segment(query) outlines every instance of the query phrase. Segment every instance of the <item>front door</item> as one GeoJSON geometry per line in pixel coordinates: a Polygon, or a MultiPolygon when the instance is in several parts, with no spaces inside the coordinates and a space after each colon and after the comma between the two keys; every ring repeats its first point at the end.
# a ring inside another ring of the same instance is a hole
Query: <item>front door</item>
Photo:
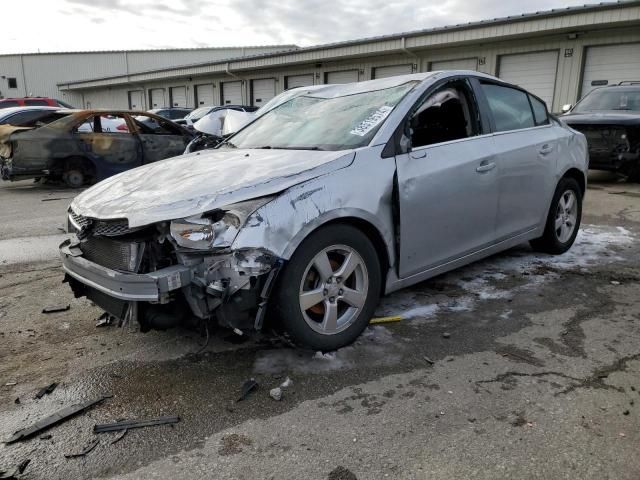
{"type": "Polygon", "coordinates": [[[187,135],[170,122],[160,117],[149,117],[151,121],[144,123],[133,120],[137,133],[142,145],[143,155],[143,163],[146,164],[183,154],[189,139],[187,135]]]}
{"type": "Polygon", "coordinates": [[[490,135],[483,135],[473,94],[465,82],[460,81],[447,84],[430,96],[417,108],[409,121],[411,141],[410,152],[396,156],[400,223],[400,251],[399,274],[402,279],[446,264],[490,245],[495,241],[496,210],[498,204],[496,158],[493,140],[490,135]]]}

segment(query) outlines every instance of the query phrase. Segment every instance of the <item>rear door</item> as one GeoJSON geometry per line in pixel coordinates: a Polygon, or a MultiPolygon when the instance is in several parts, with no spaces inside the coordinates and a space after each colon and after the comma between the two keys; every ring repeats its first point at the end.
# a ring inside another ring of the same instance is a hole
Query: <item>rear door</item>
{"type": "Polygon", "coordinates": [[[189,140],[188,135],[184,134],[179,128],[170,122],[157,116],[149,117],[152,120],[144,123],[131,119],[135,123],[134,127],[137,131],[137,136],[140,140],[142,147],[142,153],[143,159],[142,163],[146,164],[172,157],[182,155],[189,140]]]}
{"type": "Polygon", "coordinates": [[[558,143],[557,136],[550,122],[543,102],[522,90],[504,85],[484,81],[478,82],[479,94],[484,96],[492,124],[494,147],[498,155],[499,197],[496,232],[498,241],[526,233],[538,227],[546,216],[550,192],[555,186],[554,176],[558,153],[558,143]]]}
{"type": "Polygon", "coordinates": [[[411,151],[396,156],[398,190],[400,209],[400,277],[404,278],[445,265],[494,243],[498,197],[496,159],[493,140],[479,120],[478,109],[472,90],[465,80],[457,80],[442,85],[417,106],[411,116],[404,136],[410,135],[411,151]]]}

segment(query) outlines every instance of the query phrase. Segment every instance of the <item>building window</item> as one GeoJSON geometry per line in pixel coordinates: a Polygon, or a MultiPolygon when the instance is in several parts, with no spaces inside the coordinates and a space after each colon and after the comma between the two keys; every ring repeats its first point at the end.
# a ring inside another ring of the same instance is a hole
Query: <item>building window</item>
{"type": "Polygon", "coordinates": [[[8,78],[8,88],[13,89],[17,89],[17,79],[15,78],[10,78],[12,77],[8,78]]]}

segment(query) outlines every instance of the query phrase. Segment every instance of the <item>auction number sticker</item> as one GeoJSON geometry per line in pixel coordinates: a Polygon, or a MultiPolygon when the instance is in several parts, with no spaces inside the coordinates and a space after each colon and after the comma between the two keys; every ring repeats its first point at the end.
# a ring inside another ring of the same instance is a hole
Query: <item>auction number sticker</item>
{"type": "Polygon", "coordinates": [[[390,106],[382,106],[366,118],[360,124],[350,131],[350,134],[360,136],[364,136],[370,132],[374,128],[382,122],[390,113],[394,108],[390,106]]]}
{"type": "Polygon", "coordinates": [[[175,272],[173,273],[167,277],[168,289],[170,291],[181,287],[181,281],[180,272],[175,272]]]}

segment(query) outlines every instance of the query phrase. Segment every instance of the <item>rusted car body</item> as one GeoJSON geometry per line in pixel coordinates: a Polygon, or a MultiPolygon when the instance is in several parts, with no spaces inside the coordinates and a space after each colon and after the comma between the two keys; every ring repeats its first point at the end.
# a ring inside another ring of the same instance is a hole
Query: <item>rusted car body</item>
{"type": "Polygon", "coordinates": [[[129,169],[181,154],[193,136],[189,131],[162,117],[146,112],[94,110],[74,111],[61,119],[37,129],[17,129],[6,133],[0,153],[2,178],[8,181],[45,177],[61,179],[74,188],[101,180],[129,169]],[[152,122],[144,125],[136,116],[148,117],[152,122]]]}

